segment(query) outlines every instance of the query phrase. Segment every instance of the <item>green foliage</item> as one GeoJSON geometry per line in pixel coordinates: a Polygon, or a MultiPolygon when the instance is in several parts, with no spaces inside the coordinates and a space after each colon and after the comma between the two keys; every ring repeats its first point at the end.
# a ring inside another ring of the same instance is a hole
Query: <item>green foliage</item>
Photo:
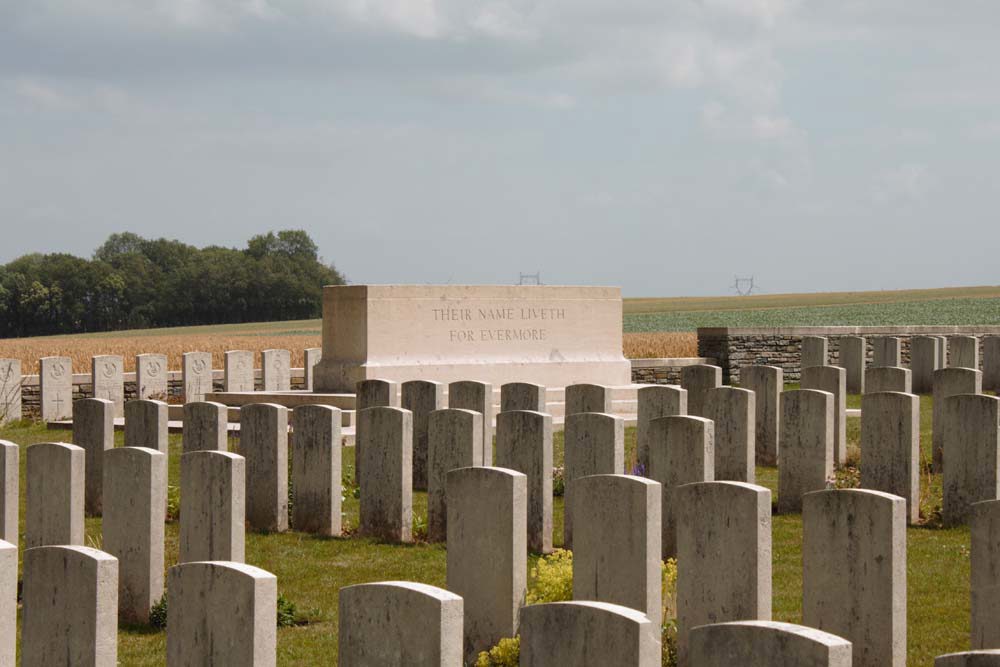
{"type": "Polygon", "coordinates": [[[475,663],[475,667],[518,667],[519,663],[520,649],[520,637],[500,639],[496,646],[492,647],[489,651],[480,652],[475,663]]]}
{"type": "Polygon", "coordinates": [[[163,595],[152,607],[150,611],[149,624],[152,627],[159,630],[165,630],[167,626],[167,619],[168,605],[166,591],[163,595]]]}
{"type": "Polygon", "coordinates": [[[556,497],[562,497],[565,493],[565,476],[563,467],[555,467],[553,470],[553,495],[556,497]]]}
{"type": "Polygon", "coordinates": [[[310,621],[310,617],[316,617],[321,613],[317,610],[313,609],[303,613],[298,609],[296,604],[287,598],[283,593],[279,593],[277,600],[277,610],[276,617],[277,627],[281,628],[307,625],[310,621]]]}
{"type": "Polygon", "coordinates": [[[211,246],[202,249],[167,239],[145,239],[133,233],[112,234],[95,252],[92,261],[66,254],[28,254],[0,267],[0,337],[91,332],[134,328],[319,318],[323,285],[345,283],[334,267],[324,264],[307,232],[296,229],[252,237],[245,250],[211,246]]]}
{"type": "Polygon", "coordinates": [[[180,489],[178,485],[167,485],[167,492],[166,522],[171,522],[178,521],[180,517],[180,489]]]}
{"type": "Polygon", "coordinates": [[[573,555],[571,551],[556,548],[550,555],[540,557],[530,573],[531,585],[527,594],[527,603],[532,604],[572,600],[572,580],[573,576],[572,563],[573,555]]]}
{"type": "Polygon", "coordinates": [[[859,488],[861,484],[860,481],[860,469],[854,466],[846,465],[836,469],[835,474],[835,488],[840,489],[846,489],[859,488]]]}
{"type": "Polygon", "coordinates": [[[675,667],[677,663],[677,649],[676,598],[677,566],[676,559],[671,558],[661,564],[662,599],[663,607],[661,633],[661,662],[664,667],[675,667]]]}
{"type": "Polygon", "coordinates": [[[281,628],[294,626],[298,624],[296,605],[285,597],[283,593],[277,597],[277,627],[281,628]]]}
{"type": "Polygon", "coordinates": [[[425,514],[414,511],[411,513],[412,519],[411,523],[412,529],[411,531],[413,539],[417,541],[427,541],[427,522],[425,514]]]}

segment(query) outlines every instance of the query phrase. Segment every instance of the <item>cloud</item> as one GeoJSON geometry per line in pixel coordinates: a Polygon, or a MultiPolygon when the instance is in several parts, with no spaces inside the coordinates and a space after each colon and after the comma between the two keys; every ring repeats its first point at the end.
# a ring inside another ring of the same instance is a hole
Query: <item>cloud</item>
{"type": "Polygon", "coordinates": [[[875,202],[883,205],[918,202],[924,200],[933,184],[933,179],[928,165],[921,163],[905,163],[883,170],[875,175],[872,190],[872,196],[875,202]]]}

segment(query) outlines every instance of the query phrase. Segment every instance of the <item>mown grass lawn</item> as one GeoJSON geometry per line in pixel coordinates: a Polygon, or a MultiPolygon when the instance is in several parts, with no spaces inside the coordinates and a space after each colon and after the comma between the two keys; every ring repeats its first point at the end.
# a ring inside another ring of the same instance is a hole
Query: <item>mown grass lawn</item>
{"type": "MultiPolygon", "coordinates": [[[[388,545],[357,537],[319,538],[293,531],[285,534],[247,534],[247,562],[276,574],[279,591],[292,601],[307,624],[278,630],[278,663],[282,665],[335,664],[337,653],[337,591],[341,586],[372,581],[401,579],[445,586],[446,553],[443,546],[420,543],[409,546],[388,545]]],[[[908,665],[931,665],[935,655],[968,649],[969,615],[969,534],[966,528],[915,527],[908,529],[908,665]]],[[[773,517],[773,610],[775,620],[795,622],[801,621],[801,517],[797,515],[773,517]]],[[[119,662],[126,665],[163,665],[165,658],[165,633],[138,628],[122,628],[119,633],[119,662]]],[[[47,431],[42,425],[22,424],[0,430],[0,437],[25,446],[35,443],[69,438],[67,432],[47,431]]],[[[940,504],[940,484],[937,476],[922,476],[925,489],[922,508],[929,517],[940,504]]],[[[930,398],[924,397],[921,404],[924,457],[929,457],[930,429],[930,398]]],[[[179,484],[180,437],[171,436],[170,485],[179,484]]],[[[167,567],[176,563],[178,524],[167,524],[167,567]]],[[[777,469],[757,468],[758,482],[771,489],[777,499],[777,469]]],[[[101,547],[99,519],[87,519],[87,544],[101,547]]],[[[415,527],[423,526],[427,500],[423,493],[415,493],[415,527]]],[[[349,496],[345,504],[347,527],[357,527],[358,501],[349,496]]],[[[561,544],[562,498],[554,499],[555,543],[561,544]]],[[[626,431],[626,460],[629,467],[635,458],[635,430],[626,431]]],[[[859,433],[856,419],[849,419],[848,437],[856,447],[859,433]]],[[[348,475],[353,473],[353,449],[344,449],[344,468],[348,475]]],[[[562,433],[554,441],[555,464],[562,465],[562,433]]],[[[22,450],[21,512],[23,537],[25,455],[22,450]]]]}

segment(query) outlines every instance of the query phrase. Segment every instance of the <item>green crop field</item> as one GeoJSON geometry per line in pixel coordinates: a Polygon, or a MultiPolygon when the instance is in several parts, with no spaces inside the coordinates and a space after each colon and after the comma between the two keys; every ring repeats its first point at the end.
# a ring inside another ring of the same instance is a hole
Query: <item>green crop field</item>
{"type": "Polygon", "coordinates": [[[1000,324],[1000,287],[971,287],[927,290],[769,295],[737,297],[641,299],[626,299],[624,305],[624,332],[639,333],[665,331],[692,331],[700,327],[755,327],[856,325],[861,326],[921,325],[981,325],[1000,324]]]}

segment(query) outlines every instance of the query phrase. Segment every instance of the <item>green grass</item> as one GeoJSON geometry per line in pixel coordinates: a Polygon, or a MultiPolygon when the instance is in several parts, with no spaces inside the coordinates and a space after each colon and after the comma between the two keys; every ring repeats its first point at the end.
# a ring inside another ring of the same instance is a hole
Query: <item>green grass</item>
{"type": "MultiPolygon", "coordinates": [[[[343,585],[392,579],[413,580],[444,587],[445,583],[446,553],[443,546],[420,543],[406,546],[385,544],[357,537],[321,538],[295,532],[280,534],[247,533],[247,562],[277,575],[279,591],[296,605],[309,624],[278,630],[278,664],[285,665],[333,664],[337,654],[337,592],[343,585]]],[[[968,649],[969,615],[969,533],[967,528],[946,529],[914,526],[908,530],[908,665],[931,665],[935,655],[968,649]]],[[[775,620],[801,622],[801,516],[773,516],[773,613],[775,620]]],[[[163,665],[166,634],[139,628],[122,628],[119,633],[119,661],[129,665],[163,665]]],[[[47,431],[41,425],[23,424],[0,430],[0,438],[17,442],[22,446],[69,437],[67,433],[47,431]]],[[[923,476],[926,497],[921,506],[931,512],[940,505],[940,485],[938,476],[923,476]]],[[[929,457],[931,399],[921,398],[923,455],[929,457]]],[[[176,563],[178,524],[168,523],[166,533],[167,567],[176,563]]],[[[170,484],[178,485],[180,444],[178,436],[171,436],[170,484]]],[[[757,468],[758,483],[771,489],[777,498],[777,469],[757,468]]],[[[562,497],[554,500],[554,541],[562,544],[562,497]]],[[[358,502],[349,495],[345,504],[347,528],[358,526],[358,502]]],[[[100,546],[100,519],[87,519],[88,544],[100,546]]],[[[629,468],[635,459],[635,430],[626,430],[626,464],[629,468]]],[[[562,433],[554,437],[554,465],[562,465],[562,433]]],[[[848,436],[851,446],[858,447],[857,419],[849,419],[848,436]]],[[[415,492],[415,512],[423,517],[426,511],[426,496],[415,492]]],[[[345,474],[353,474],[353,449],[344,449],[345,474]]],[[[23,534],[25,456],[22,451],[21,513],[23,534]]]]}

